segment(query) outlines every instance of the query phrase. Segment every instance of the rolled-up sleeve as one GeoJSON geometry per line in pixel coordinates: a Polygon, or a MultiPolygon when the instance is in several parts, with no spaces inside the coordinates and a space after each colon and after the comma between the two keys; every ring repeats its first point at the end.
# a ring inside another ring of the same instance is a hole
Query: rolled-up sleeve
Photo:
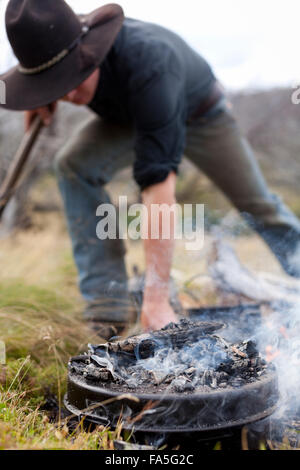
{"type": "Polygon", "coordinates": [[[181,160],[185,145],[184,91],[182,79],[171,71],[166,71],[153,77],[137,92],[131,94],[131,99],[130,106],[135,125],[136,134],[135,149],[136,156],[133,170],[135,179],[142,190],[154,184],[163,182],[171,171],[177,172],[178,166],[181,160]]]}

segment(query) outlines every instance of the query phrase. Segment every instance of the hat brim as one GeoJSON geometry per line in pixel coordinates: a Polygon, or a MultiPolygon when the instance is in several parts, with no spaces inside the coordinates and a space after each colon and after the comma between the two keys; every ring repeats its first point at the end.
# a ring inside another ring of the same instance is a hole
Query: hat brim
{"type": "Polygon", "coordinates": [[[122,8],[114,4],[104,6],[83,17],[88,24],[93,24],[93,19],[108,14],[109,20],[105,22],[100,22],[92,27],[89,31],[82,39],[81,44],[94,58],[90,64],[82,70],[81,63],[81,50],[80,46],[75,47],[70,53],[58,63],[50,68],[40,73],[27,75],[19,71],[19,66],[16,66],[3,75],[0,75],[0,79],[5,83],[6,93],[6,103],[0,105],[0,107],[12,110],[19,111],[30,110],[45,106],[58,100],[77,87],[91,75],[96,68],[100,66],[113,44],[123,24],[124,16],[122,8]]]}

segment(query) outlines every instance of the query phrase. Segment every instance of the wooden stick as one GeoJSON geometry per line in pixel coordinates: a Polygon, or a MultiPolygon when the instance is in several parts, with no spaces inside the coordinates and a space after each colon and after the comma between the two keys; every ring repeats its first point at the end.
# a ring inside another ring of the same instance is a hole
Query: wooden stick
{"type": "Polygon", "coordinates": [[[25,134],[17,151],[11,163],[6,176],[0,188],[0,220],[8,203],[15,192],[18,181],[19,181],[26,163],[28,160],[31,151],[43,126],[43,123],[40,116],[36,116],[31,125],[29,130],[25,134]]]}

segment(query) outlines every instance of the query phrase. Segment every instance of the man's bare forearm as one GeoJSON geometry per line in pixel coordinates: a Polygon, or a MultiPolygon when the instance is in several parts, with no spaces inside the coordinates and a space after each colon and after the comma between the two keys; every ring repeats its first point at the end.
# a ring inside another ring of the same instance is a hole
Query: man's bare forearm
{"type": "Polygon", "coordinates": [[[176,175],[172,172],[165,181],[147,188],[142,194],[143,202],[145,206],[148,219],[148,228],[144,242],[144,246],[146,263],[146,273],[143,310],[142,315],[142,323],[149,327],[158,328],[169,322],[176,320],[175,314],[169,305],[169,282],[174,246],[174,237],[175,213],[171,213],[170,217],[165,219],[171,221],[167,231],[170,235],[165,239],[163,239],[163,225],[162,221],[164,214],[164,209],[159,213],[158,234],[158,238],[152,238],[153,228],[153,222],[151,215],[153,212],[154,205],[165,205],[166,210],[176,203],[175,192],[176,175]],[[158,319],[153,317],[157,315],[158,319]]]}

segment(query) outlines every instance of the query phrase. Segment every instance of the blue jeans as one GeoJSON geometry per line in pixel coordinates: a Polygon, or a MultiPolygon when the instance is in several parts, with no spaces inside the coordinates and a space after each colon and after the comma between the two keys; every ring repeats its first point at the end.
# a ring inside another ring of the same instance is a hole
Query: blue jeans
{"type": "Polygon", "coordinates": [[[93,117],[84,124],[57,154],[55,164],[59,187],[63,199],[69,232],[71,237],[74,256],[79,274],[79,284],[82,295],[87,302],[100,303],[102,312],[105,320],[112,315],[115,321],[126,321],[129,315],[128,311],[129,297],[127,286],[127,277],[124,259],[125,250],[121,240],[99,240],[96,235],[96,227],[99,219],[96,215],[96,209],[101,204],[110,202],[109,196],[105,189],[105,185],[109,182],[117,171],[132,164],[134,156],[133,151],[133,131],[129,128],[107,125],[100,120],[93,117]]]}
{"type": "MultiPolygon", "coordinates": [[[[132,128],[106,123],[97,117],[89,118],[59,152],[56,159],[56,169],[59,186],[63,199],[75,260],[79,274],[79,284],[83,297],[89,302],[104,302],[109,308],[103,307],[101,315],[105,319],[126,320],[128,316],[126,305],[130,303],[127,287],[127,277],[124,259],[125,250],[121,240],[99,240],[96,235],[96,226],[100,219],[96,217],[96,209],[100,204],[111,202],[105,186],[119,170],[132,165],[134,160],[134,134],[132,128]]],[[[300,241],[300,222],[282,202],[279,198],[270,193],[255,158],[249,145],[241,135],[235,121],[226,106],[223,111],[212,117],[202,118],[187,126],[187,135],[185,155],[193,161],[223,192],[263,237],[285,268],[285,253],[281,248],[284,234],[291,235],[294,240],[300,241]]],[[[296,268],[300,276],[300,259],[296,268]]]]}

